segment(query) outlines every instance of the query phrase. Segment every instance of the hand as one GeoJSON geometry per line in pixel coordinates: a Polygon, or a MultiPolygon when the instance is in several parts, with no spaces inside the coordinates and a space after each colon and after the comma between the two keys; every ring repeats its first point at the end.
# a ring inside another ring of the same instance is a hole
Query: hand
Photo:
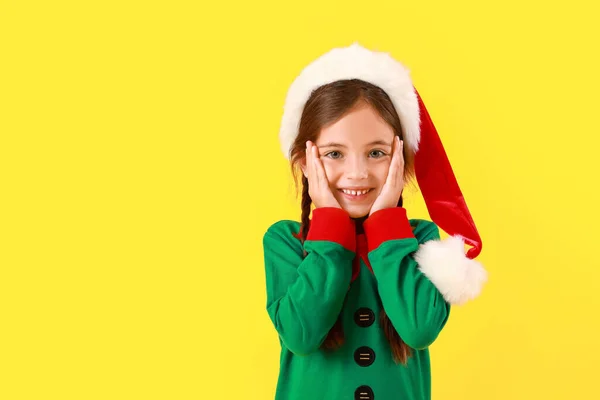
{"type": "Polygon", "coordinates": [[[324,167],[319,157],[318,148],[312,142],[308,141],[306,151],[306,168],[305,175],[307,175],[309,186],[309,194],[316,208],[323,207],[332,207],[341,208],[340,204],[335,198],[329,186],[329,184],[324,167]]]}
{"type": "Polygon", "coordinates": [[[390,164],[386,181],[380,193],[373,204],[370,211],[370,215],[381,209],[397,207],[404,185],[404,169],[403,146],[403,141],[400,140],[398,136],[395,136],[392,160],[390,164]]]}

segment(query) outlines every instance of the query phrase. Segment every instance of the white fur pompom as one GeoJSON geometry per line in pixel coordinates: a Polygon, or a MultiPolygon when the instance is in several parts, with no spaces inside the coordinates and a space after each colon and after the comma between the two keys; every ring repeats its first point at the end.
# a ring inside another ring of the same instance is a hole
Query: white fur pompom
{"type": "Polygon", "coordinates": [[[467,257],[465,253],[463,239],[454,236],[443,240],[432,240],[421,245],[414,257],[418,264],[420,269],[431,281],[435,285],[448,303],[459,305],[478,296],[484,284],[487,280],[487,272],[480,263],[467,257]]]}

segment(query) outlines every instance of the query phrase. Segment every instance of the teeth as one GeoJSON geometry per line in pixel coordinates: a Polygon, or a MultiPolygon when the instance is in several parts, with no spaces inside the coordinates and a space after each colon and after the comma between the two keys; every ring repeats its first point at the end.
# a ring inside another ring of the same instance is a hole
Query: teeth
{"type": "Polygon", "coordinates": [[[356,196],[357,195],[363,195],[369,192],[369,189],[356,191],[357,190],[352,190],[342,189],[342,190],[344,193],[356,196]]]}

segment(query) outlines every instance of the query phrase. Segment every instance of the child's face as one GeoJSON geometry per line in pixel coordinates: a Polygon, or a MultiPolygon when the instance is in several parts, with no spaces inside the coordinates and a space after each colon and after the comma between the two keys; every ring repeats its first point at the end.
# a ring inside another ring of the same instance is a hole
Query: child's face
{"type": "Polygon", "coordinates": [[[369,214],[372,205],[379,194],[386,180],[392,156],[392,145],[394,137],[394,130],[369,106],[362,106],[355,109],[334,124],[323,129],[316,142],[327,176],[331,190],[342,208],[348,212],[352,218],[358,218],[369,214]],[[367,194],[358,194],[344,193],[344,190],[361,190],[368,189],[367,194]]]}

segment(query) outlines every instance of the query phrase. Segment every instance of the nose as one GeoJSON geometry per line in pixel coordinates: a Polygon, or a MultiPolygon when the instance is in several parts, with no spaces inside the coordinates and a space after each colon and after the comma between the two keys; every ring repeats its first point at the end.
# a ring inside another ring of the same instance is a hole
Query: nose
{"type": "Polygon", "coordinates": [[[358,157],[352,157],[348,159],[347,176],[350,179],[359,180],[368,178],[368,168],[367,161],[362,157],[356,156],[358,157]]]}

